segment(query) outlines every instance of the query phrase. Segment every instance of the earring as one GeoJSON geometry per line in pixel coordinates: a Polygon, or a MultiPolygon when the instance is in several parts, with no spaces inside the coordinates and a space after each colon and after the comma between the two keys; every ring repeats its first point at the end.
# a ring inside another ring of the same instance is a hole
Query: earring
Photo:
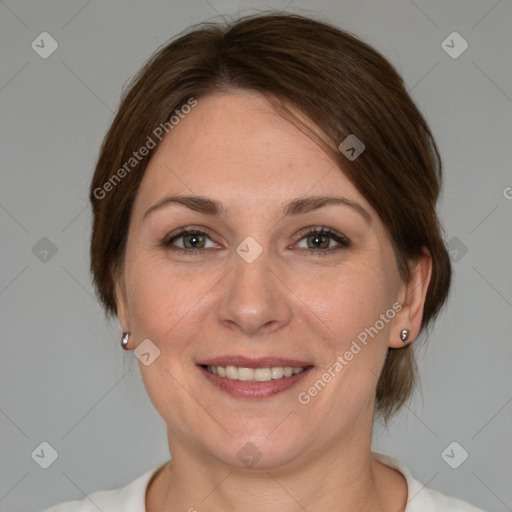
{"type": "Polygon", "coordinates": [[[400,334],[400,339],[401,337],[402,342],[406,343],[409,338],[409,333],[411,332],[407,329],[403,329],[400,334]]]}
{"type": "Polygon", "coordinates": [[[124,350],[129,350],[128,347],[128,342],[130,334],[129,332],[123,332],[122,338],[121,341],[121,345],[124,350]]]}

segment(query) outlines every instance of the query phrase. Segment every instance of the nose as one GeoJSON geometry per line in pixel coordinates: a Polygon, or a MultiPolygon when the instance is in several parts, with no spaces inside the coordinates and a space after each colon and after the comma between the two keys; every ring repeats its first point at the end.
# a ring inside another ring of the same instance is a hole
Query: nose
{"type": "Polygon", "coordinates": [[[219,321],[227,327],[239,330],[248,336],[271,333],[281,328],[290,322],[292,314],[292,307],[290,293],[275,269],[271,267],[267,251],[264,250],[260,256],[250,264],[237,254],[233,254],[234,267],[224,282],[217,312],[219,321]]]}

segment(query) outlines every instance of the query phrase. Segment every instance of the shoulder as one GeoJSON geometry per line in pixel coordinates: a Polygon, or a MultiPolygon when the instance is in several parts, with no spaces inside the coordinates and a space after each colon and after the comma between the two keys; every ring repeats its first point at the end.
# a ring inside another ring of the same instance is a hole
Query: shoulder
{"type": "Polygon", "coordinates": [[[452,497],[446,495],[435,490],[424,487],[422,491],[418,495],[418,503],[416,507],[413,500],[409,501],[405,512],[409,512],[409,502],[411,512],[429,511],[450,512],[485,512],[481,509],[476,507],[465,501],[452,497]]]}
{"type": "Polygon", "coordinates": [[[387,455],[374,452],[371,454],[381,462],[399,471],[406,478],[408,489],[408,496],[406,508],[404,512],[484,512],[483,510],[474,506],[467,502],[457,498],[448,496],[438,491],[426,487],[420,482],[414,478],[406,466],[398,460],[387,455]]]}
{"type": "Polygon", "coordinates": [[[145,498],[147,486],[152,477],[158,470],[162,466],[158,466],[141,475],[124,487],[117,489],[95,491],[84,498],[79,500],[66,501],[46,509],[40,512],[98,512],[98,510],[103,510],[111,512],[145,512],[145,498]]]}

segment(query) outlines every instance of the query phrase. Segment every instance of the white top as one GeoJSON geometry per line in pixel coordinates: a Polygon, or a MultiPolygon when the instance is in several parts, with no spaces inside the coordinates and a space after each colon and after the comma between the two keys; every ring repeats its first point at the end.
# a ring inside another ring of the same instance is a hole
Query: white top
{"type": "MultiPolygon", "coordinates": [[[[41,512],[97,512],[101,510],[105,512],[146,512],[145,503],[145,498],[147,486],[151,478],[163,465],[161,465],[143,474],[124,487],[119,489],[98,491],[92,493],[82,500],[68,501],[47,509],[41,512]]],[[[403,474],[406,480],[408,488],[408,498],[405,512],[484,512],[484,511],[460,499],[449,497],[437,491],[425,487],[418,480],[414,479],[405,465],[398,460],[383,454],[372,452],[373,456],[381,462],[397,470],[403,474]]]]}

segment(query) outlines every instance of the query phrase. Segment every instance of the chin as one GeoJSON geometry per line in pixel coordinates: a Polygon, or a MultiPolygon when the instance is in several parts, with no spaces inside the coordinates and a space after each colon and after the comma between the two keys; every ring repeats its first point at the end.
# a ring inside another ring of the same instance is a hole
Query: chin
{"type": "Polygon", "coordinates": [[[277,427],[275,421],[270,429],[266,428],[255,432],[254,424],[250,430],[240,428],[241,435],[236,435],[232,431],[233,437],[221,445],[211,446],[205,446],[205,450],[209,451],[214,457],[224,464],[243,470],[258,471],[273,471],[286,468],[293,463],[297,463],[297,459],[304,453],[307,447],[304,445],[303,436],[290,436],[290,430],[268,434],[277,427]],[[251,431],[252,435],[247,434],[251,431]]]}

